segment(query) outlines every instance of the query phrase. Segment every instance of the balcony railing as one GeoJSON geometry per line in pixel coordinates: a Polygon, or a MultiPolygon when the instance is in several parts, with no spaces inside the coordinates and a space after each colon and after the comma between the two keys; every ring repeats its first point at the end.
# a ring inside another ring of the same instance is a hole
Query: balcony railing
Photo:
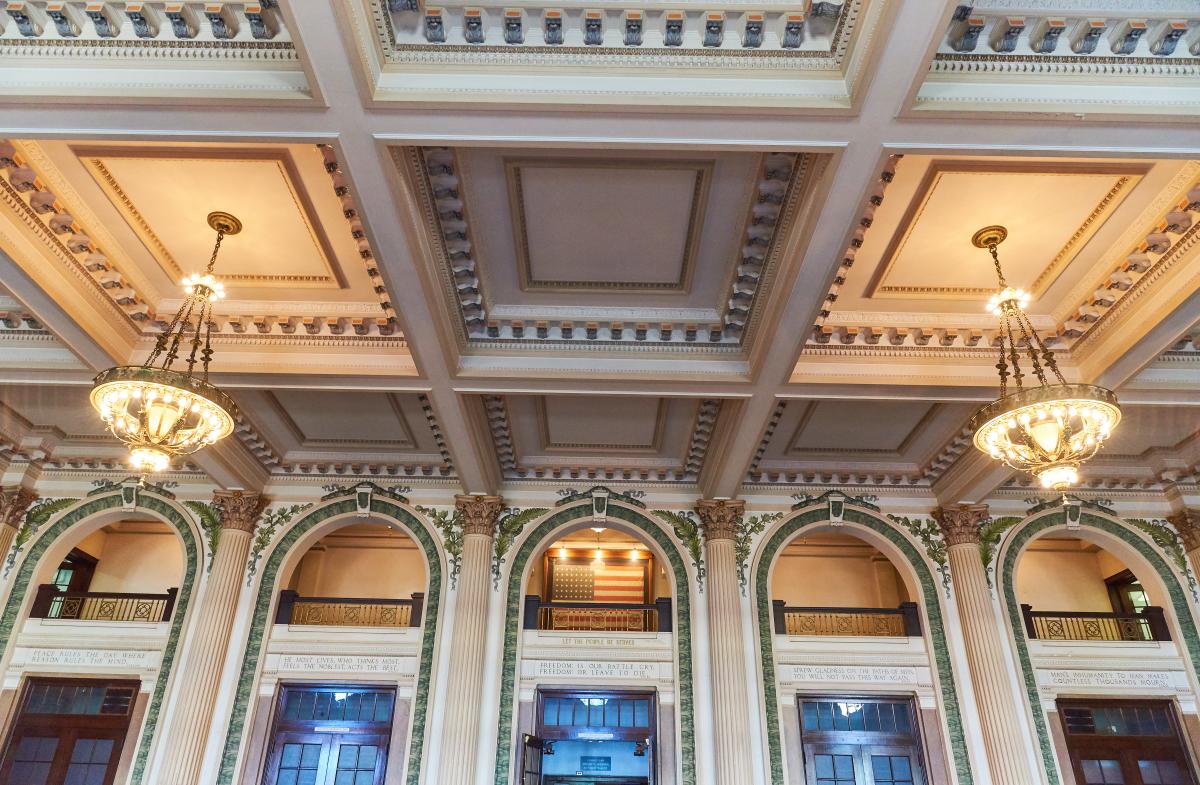
{"type": "Polygon", "coordinates": [[[618,633],[623,632],[671,632],[673,628],[672,611],[672,602],[670,598],[659,598],[652,604],[595,603],[585,602],[555,602],[543,601],[538,595],[527,595],[525,599],[524,628],[529,629],[618,633]]]}
{"type": "Polygon", "coordinates": [[[400,627],[420,627],[422,620],[424,593],[413,593],[410,599],[309,597],[300,596],[296,591],[282,590],[279,597],[276,619],[277,624],[329,626],[400,627]]]}
{"type": "Polygon", "coordinates": [[[38,586],[30,614],[31,618],[124,622],[138,622],[155,623],[170,620],[175,605],[178,589],[173,587],[164,594],[121,593],[109,592],[65,592],[54,584],[43,584],[38,586]]]}
{"type": "Polygon", "coordinates": [[[1034,611],[1031,605],[1022,604],[1021,609],[1027,635],[1030,639],[1084,641],[1168,641],[1172,639],[1163,608],[1158,606],[1146,606],[1137,614],[1124,614],[1099,612],[1049,611],[1034,611]]]}
{"type": "Polygon", "coordinates": [[[782,635],[813,636],[840,636],[863,637],[873,636],[894,637],[919,637],[921,633],[920,613],[916,603],[906,602],[895,608],[788,607],[783,600],[774,600],[772,606],[774,633],[782,635]]]}

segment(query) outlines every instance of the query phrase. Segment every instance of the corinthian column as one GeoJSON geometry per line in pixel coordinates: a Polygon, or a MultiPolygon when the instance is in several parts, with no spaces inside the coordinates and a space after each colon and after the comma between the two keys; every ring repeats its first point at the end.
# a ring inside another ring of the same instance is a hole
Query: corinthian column
{"type": "Polygon", "coordinates": [[[716,772],[715,785],[743,785],[751,779],[752,765],[749,738],[747,676],[742,633],[740,592],[735,552],[735,539],[745,506],[744,501],[724,500],[700,500],[695,508],[701,522],[705,541],[707,600],[711,654],[713,710],[716,772]]]}
{"type": "Polygon", "coordinates": [[[1188,509],[1184,508],[1180,513],[1168,516],[1168,520],[1179,534],[1193,572],[1200,577],[1200,510],[1188,509]]]}
{"type": "Polygon", "coordinates": [[[240,589],[242,585],[253,532],[266,500],[256,493],[240,491],[219,491],[214,494],[213,505],[219,515],[221,528],[206,586],[187,647],[187,654],[178,671],[180,683],[173,713],[163,741],[166,751],[160,772],[154,781],[176,785],[197,785],[212,724],[223,664],[225,660],[240,589]]]}
{"type": "Polygon", "coordinates": [[[478,696],[482,693],[486,627],[493,540],[498,518],[504,508],[501,497],[484,495],[457,495],[455,499],[456,509],[462,519],[464,540],[457,587],[453,631],[449,659],[449,672],[453,681],[453,694],[445,705],[441,769],[438,782],[447,785],[474,785],[479,744],[479,716],[478,696]]]}
{"type": "Polygon", "coordinates": [[[981,554],[980,525],[989,518],[987,504],[965,504],[944,507],[934,512],[947,546],[950,571],[986,755],[993,785],[1027,785],[1031,773],[1024,750],[1033,749],[1033,740],[1027,738],[1020,719],[1020,711],[1003,655],[1003,645],[999,625],[995,615],[981,554]]]}
{"type": "Polygon", "coordinates": [[[2,562],[12,545],[26,512],[33,501],[37,499],[37,494],[22,486],[0,489],[0,562],[2,562]]]}

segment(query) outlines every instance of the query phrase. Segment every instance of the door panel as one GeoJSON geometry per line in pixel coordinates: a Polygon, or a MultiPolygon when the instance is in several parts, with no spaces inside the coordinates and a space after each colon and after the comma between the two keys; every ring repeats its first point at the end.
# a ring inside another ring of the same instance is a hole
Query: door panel
{"type": "Polygon", "coordinates": [[[542,785],[542,762],[544,751],[544,743],[541,738],[528,734],[524,734],[523,738],[520,779],[518,785],[542,785]]]}

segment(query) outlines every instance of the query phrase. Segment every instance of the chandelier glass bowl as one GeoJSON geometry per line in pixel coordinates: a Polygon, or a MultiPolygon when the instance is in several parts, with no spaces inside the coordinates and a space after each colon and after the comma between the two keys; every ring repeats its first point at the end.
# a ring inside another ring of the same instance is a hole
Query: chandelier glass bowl
{"type": "Polygon", "coordinates": [[[238,410],[230,397],[207,380],[211,354],[212,304],[224,296],[223,286],[211,275],[223,238],[241,231],[241,221],[228,213],[215,212],[208,215],[208,223],[218,235],[205,273],[189,275],[182,283],[186,297],[166,330],[160,334],[144,365],[111,367],[95,377],[90,400],[109,432],[129,448],[131,467],[140,472],[165,471],[174,457],[189,455],[228,436],[233,430],[238,410]],[[173,368],[177,360],[182,368],[173,368]]]}
{"type": "Polygon", "coordinates": [[[976,448],[1011,468],[1034,475],[1044,488],[1062,490],[1078,482],[1080,466],[1095,455],[1122,419],[1115,393],[1099,386],[1066,383],[1053,354],[1037,334],[1024,310],[1030,295],[1007,285],[998,259],[997,246],[1008,236],[1004,227],[991,226],[980,230],[972,238],[973,245],[990,251],[1001,289],[990,301],[987,309],[1000,318],[999,355],[1000,397],[977,411],[969,423],[976,448]],[[1020,363],[1024,353],[1038,385],[1026,388],[1020,363]],[[1009,395],[1008,384],[1010,375],[1017,390],[1009,395]]]}

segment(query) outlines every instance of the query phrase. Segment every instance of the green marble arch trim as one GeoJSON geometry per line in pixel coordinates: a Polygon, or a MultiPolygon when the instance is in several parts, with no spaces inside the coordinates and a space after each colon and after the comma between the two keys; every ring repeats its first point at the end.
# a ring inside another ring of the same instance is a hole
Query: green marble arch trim
{"type": "MultiPolygon", "coordinates": [[[[356,495],[352,493],[312,510],[298,520],[273,547],[263,567],[217,779],[217,785],[232,785],[249,707],[270,621],[279,569],[292,547],[300,538],[330,518],[357,512],[356,495]]],[[[437,542],[425,522],[405,508],[379,495],[372,495],[371,512],[396,522],[420,545],[425,556],[429,574],[416,687],[411,714],[411,736],[405,785],[416,785],[420,777],[428,712],[428,697],[442,587],[442,561],[437,542]]]]}
{"type": "MultiPolygon", "coordinates": [[[[628,523],[660,546],[670,562],[674,580],[675,634],[678,675],[677,699],[681,745],[682,785],[695,785],[696,779],[690,595],[690,585],[685,564],[674,542],[657,523],[642,512],[615,503],[610,499],[607,516],[628,523]]],[[[495,785],[507,785],[514,742],[512,731],[515,708],[515,686],[522,600],[522,580],[527,563],[537,545],[556,530],[572,522],[592,518],[592,504],[589,498],[585,503],[565,508],[549,516],[525,538],[510,567],[505,618],[499,718],[496,748],[495,785]]]]}
{"type": "MultiPolygon", "coordinates": [[[[906,536],[887,521],[846,504],[843,520],[861,525],[881,535],[899,549],[916,574],[921,589],[936,670],[935,676],[941,695],[944,718],[949,737],[951,756],[959,785],[972,785],[973,781],[955,683],[938,593],[938,584],[918,549],[906,536]]],[[[766,541],[758,558],[755,576],[755,598],[758,621],[764,696],[764,710],[767,722],[771,785],[784,785],[781,732],[773,646],[774,642],[769,586],[770,570],[780,550],[800,531],[809,526],[828,522],[828,507],[823,505],[785,520],[766,541]]]]}
{"type": "MultiPolygon", "coordinates": [[[[1024,547],[1033,539],[1048,529],[1065,525],[1065,511],[1060,509],[1040,514],[1019,525],[1010,536],[1001,564],[1000,585],[1031,709],[1039,746],[1049,785],[1060,785],[1054,752],[1037,686],[1015,589],[1015,568],[1024,547]]],[[[1151,566],[1164,582],[1194,671],[1200,678],[1200,639],[1187,599],[1188,592],[1165,560],[1151,544],[1131,528],[1115,521],[1083,510],[1080,516],[1080,524],[1106,533],[1133,547],[1151,566]]]]}
{"type": "MultiPolygon", "coordinates": [[[[164,699],[177,653],[184,621],[190,607],[199,560],[196,538],[189,518],[175,504],[144,489],[139,489],[136,498],[136,509],[153,513],[169,522],[178,532],[185,551],[185,573],[179,591],[157,678],[146,713],[129,781],[130,785],[142,785],[151,745],[158,726],[164,699]]],[[[116,489],[111,493],[89,498],[62,513],[55,523],[41,531],[22,562],[0,620],[0,651],[7,651],[23,604],[39,562],[46,551],[67,530],[90,517],[122,506],[122,489],[116,489]]]]}

